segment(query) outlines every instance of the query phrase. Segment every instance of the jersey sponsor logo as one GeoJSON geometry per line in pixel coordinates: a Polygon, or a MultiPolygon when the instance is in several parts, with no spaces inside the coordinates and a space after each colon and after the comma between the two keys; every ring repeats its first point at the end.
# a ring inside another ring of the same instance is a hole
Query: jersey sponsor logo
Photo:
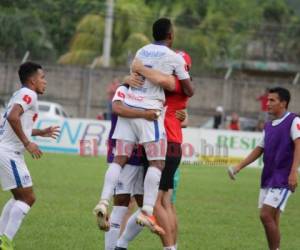
{"type": "Polygon", "coordinates": [[[148,51],[144,49],[143,48],[140,52],[139,56],[148,58],[149,57],[154,58],[158,58],[162,57],[166,55],[166,52],[158,51],[148,51]]]}
{"type": "Polygon", "coordinates": [[[33,117],[33,122],[35,122],[37,120],[38,116],[38,114],[36,112],[33,117]]]}
{"type": "Polygon", "coordinates": [[[29,95],[24,95],[23,100],[25,103],[29,105],[31,103],[32,99],[29,95]]]}
{"type": "Polygon", "coordinates": [[[300,124],[297,124],[297,128],[300,132],[300,124]]]}
{"type": "Polygon", "coordinates": [[[125,98],[125,94],[123,93],[124,92],[118,91],[117,95],[119,95],[117,96],[123,99],[125,98]]]}
{"type": "Polygon", "coordinates": [[[131,93],[128,93],[127,95],[129,99],[136,100],[134,101],[142,102],[144,98],[143,96],[137,96],[131,93]]]}

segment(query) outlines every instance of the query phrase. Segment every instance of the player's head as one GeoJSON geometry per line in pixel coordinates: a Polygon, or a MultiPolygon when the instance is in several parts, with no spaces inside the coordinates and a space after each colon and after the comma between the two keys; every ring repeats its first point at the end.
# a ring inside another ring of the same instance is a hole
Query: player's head
{"type": "Polygon", "coordinates": [[[288,107],[290,100],[290,93],[287,89],[280,87],[277,87],[269,89],[268,100],[268,112],[271,114],[276,116],[276,115],[280,114],[284,111],[288,109],[288,107]]]}
{"type": "Polygon", "coordinates": [[[174,34],[172,24],[169,18],[161,18],[157,20],[156,20],[153,25],[152,30],[153,37],[156,42],[162,42],[162,41],[166,42],[167,46],[171,47],[174,39],[174,34]]]}
{"type": "Polygon", "coordinates": [[[186,52],[181,50],[178,50],[175,52],[182,56],[185,61],[187,69],[187,71],[190,71],[192,64],[192,60],[190,55],[186,52]]]}
{"type": "Polygon", "coordinates": [[[43,94],[45,90],[46,86],[46,81],[44,72],[41,65],[38,64],[33,62],[26,62],[22,64],[21,64],[18,72],[21,83],[39,94],[43,94]]]}

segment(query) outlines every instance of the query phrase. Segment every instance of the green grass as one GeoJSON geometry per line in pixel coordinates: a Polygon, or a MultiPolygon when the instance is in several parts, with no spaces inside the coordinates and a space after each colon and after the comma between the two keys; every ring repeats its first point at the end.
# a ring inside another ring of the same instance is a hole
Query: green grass
{"type": "MultiPolygon", "coordinates": [[[[98,200],[106,166],[103,158],[93,158],[63,155],[45,154],[41,160],[33,160],[27,157],[27,162],[33,178],[37,201],[25,220],[15,239],[16,250],[89,250],[103,249],[103,234],[97,228],[92,210],[98,200]]],[[[182,166],[181,181],[178,196],[177,207],[180,223],[179,249],[186,250],[254,250],[267,249],[264,233],[258,218],[257,200],[260,170],[254,169],[245,169],[236,182],[230,182],[227,177],[224,168],[196,166],[182,166]]],[[[281,249],[292,250],[300,250],[300,219],[299,212],[300,202],[298,192],[290,198],[285,212],[281,221],[282,245],[281,249]]],[[[157,250],[162,248],[157,237],[146,230],[129,246],[131,250],[157,250]]],[[[2,207],[9,197],[9,193],[1,191],[0,206],[2,207]]]]}

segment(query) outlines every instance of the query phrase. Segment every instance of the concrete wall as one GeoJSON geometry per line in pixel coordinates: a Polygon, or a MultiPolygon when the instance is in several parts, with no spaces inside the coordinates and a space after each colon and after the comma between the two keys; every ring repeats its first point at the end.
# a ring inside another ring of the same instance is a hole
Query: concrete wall
{"type": "MultiPolygon", "coordinates": [[[[251,116],[255,116],[260,108],[259,102],[254,99],[262,93],[266,87],[277,86],[280,82],[280,85],[289,89],[292,95],[292,101],[289,109],[295,112],[300,112],[300,85],[293,85],[289,83],[285,83],[286,80],[270,79],[253,79],[242,77],[226,81],[220,78],[199,77],[192,77],[196,87],[196,95],[190,100],[189,111],[191,124],[195,126],[200,125],[206,119],[212,115],[216,106],[223,105],[227,112],[235,111],[242,115],[251,116]]],[[[54,65],[44,65],[47,76],[48,85],[45,95],[40,97],[41,100],[47,100],[61,103],[73,117],[84,117],[95,118],[99,112],[105,112],[106,108],[106,85],[111,82],[113,78],[117,77],[121,78],[129,72],[125,69],[100,69],[90,70],[86,68],[54,65]],[[90,108],[88,108],[88,96],[89,82],[90,84],[90,108]]],[[[17,73],[18,65],[0,63],[0,98],[6,100],[10,97],[11,93],[20,86],[17,73]]]]}

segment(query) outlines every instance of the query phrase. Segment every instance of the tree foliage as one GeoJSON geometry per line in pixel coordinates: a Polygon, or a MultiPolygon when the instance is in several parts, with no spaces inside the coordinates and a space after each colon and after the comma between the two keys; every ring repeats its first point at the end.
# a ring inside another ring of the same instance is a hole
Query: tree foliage
{"type": "MultiPolygon", "coordinates": [[[[151,41],[151,28],[153,21],[159,17],[165,16],[171,18],[175,25],[176,37],[174,47],[185,50],[192,54],[196,67],[211,68],[216,61],[222,61],[238,59],[252,59],[299,62],[300,48],[299,44],[300,32],[299,24],[300,6],[298,0],[262,0],[256,1],[234,0],[134,0],[115,0],[112,51],[112,59],[113,65],[125,65],[134,54],[138,48],[151,41]]],[[[39,1],[29,0],[2,0],[0,6],[0,58],[19,58],[29,49],[33,58],[39,58],[49,60],[57,60],[61,63],[67,63],[85,65],[90,64],[96,59],[101,64],[101,59],[104,33],[106,0],[43,0],[39,1]]]]}

